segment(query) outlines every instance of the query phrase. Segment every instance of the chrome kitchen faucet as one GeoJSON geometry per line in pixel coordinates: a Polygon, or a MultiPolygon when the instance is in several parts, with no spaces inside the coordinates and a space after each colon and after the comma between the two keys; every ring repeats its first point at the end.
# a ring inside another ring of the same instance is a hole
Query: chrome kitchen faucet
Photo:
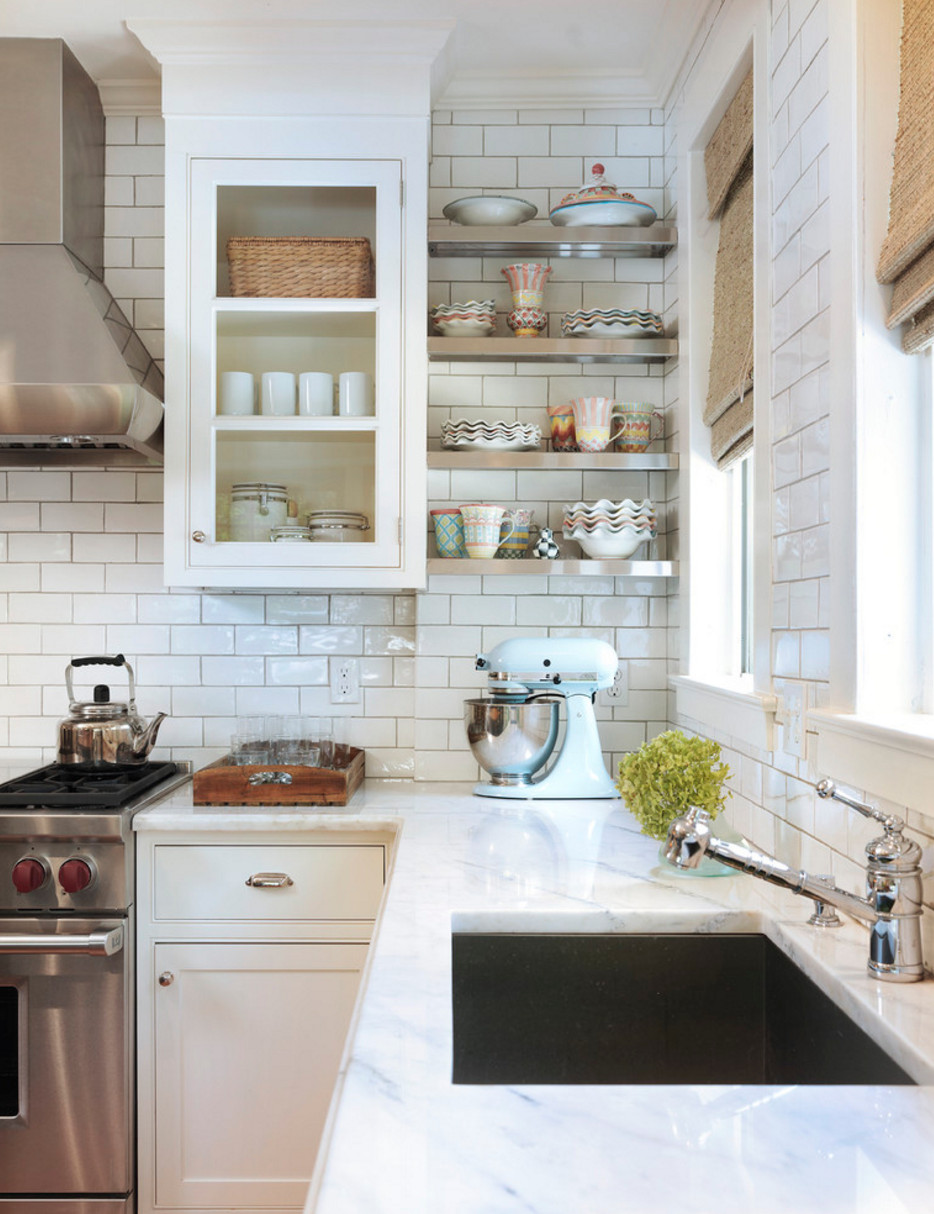
{"type": "Polygon", "coordinates": [[[869,975],[882,981],[911,982],[923,979],[921,928],[922,898],[921,849],[917,843],[903,836],[904,821],[837,791],[832,780],[824,779],[815,787],[820,798],[834,798],[883,825],[883,834],[867,844],[867,897],[862,897],[836,887],[831,876],[813,875],[791,868],[773,856],[716,837],[710,830],[710,814],[694,806],[670,824],[665,847],[665,859],[680,868],[696,868],[706,854],[726,865],[815,900],[816,909],[809,922],[822,927],[839,926],[841,922],[829,905],[871,922],[869,975]]]}

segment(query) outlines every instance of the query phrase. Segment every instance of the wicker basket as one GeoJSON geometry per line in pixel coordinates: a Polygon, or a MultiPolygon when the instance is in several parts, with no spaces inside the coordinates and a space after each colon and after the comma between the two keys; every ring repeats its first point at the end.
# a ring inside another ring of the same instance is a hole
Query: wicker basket
{"type": "Polygon", "coordinates": [[[374,296],[374,269],[369,240],[365,238],[288,238],[232,237],[227,242],[231,292],[234,297],[278,297],[365,298],[374,296]]]}

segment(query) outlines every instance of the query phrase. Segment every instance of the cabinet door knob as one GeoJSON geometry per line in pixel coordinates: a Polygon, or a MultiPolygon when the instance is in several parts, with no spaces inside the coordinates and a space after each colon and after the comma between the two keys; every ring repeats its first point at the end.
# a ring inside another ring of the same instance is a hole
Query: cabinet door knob
{"type": "Polygon", "coordinates": [[[282,888],[294,885],[291,877],[284,873],[263,872],[254,874],[247,878],[245,884],[255,888],[282,888]]]}
{"type": "Polygon", "coordinates": [[[195,530],[192,534],[192,538],[194,542],[202,543],[206,540],[206,535],[203,531],[199,530],[195,530]]]}
{"type": "Polygon", "coordinates": [[[169,987],[174,981],[175,977],[173,973],[166,971],[159,975],[158,980],[159,985],[163,987],[169,987]]]}

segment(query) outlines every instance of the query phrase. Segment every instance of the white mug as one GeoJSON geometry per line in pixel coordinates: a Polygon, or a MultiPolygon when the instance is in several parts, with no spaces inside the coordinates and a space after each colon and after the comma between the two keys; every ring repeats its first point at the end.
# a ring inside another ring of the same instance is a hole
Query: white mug
{"type": "Polygon", "coordinates": [[[220,382],[219,413],[223,415],[238,416],[250,415],[254,414],[255,391],[253,375],[242,371],[221,372],[220,382]]]}
{"type": "Polygon", "coordinates": [[[299,390],[298,413],[303,416],[329,416],[333,415],[334,391],[333,375],[323,372],[305,372],[299,376],[299,390]]]}
{"type": "Polygon", "coordinates": [[[262,373],[262,394],[261,411],[264,416],[294,415],[296,410],[296,377],[292,372],[273,371],[262,373]]]}
{"type": "Polygon", "coordinates": [[[372,416],[374,412],[374,391],[373,378],[366,372],[342,372],[339,378],[339,415],[344,416],[372,416]]]}

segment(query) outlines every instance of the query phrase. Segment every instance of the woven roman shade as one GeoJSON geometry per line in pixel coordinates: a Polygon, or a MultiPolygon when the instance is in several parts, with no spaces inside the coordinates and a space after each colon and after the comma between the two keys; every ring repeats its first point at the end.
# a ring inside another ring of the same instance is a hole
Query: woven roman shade
{"type": "Polygon", "coordinates": [[[753,389],[754,278],[753,207],[754,201],[752,71],[744,80],[704,151],[710,218],[719,218],[719,241],[715,267],[713,332],[707,398],[703,418],[711,432],[711,453],[720,468],[726,468],[753,446],[753,389]]]}
{"type": "Polygon", "coordinates": [[[877,271],[879,282],[894,284],[887,325],[890,329],[905,323],[902,344],[907,353],[917,352],[934,343],[934,4],[929,0],[903,0],[899,110],[890,201],[888,232],[882,248],[877,271]]]}

